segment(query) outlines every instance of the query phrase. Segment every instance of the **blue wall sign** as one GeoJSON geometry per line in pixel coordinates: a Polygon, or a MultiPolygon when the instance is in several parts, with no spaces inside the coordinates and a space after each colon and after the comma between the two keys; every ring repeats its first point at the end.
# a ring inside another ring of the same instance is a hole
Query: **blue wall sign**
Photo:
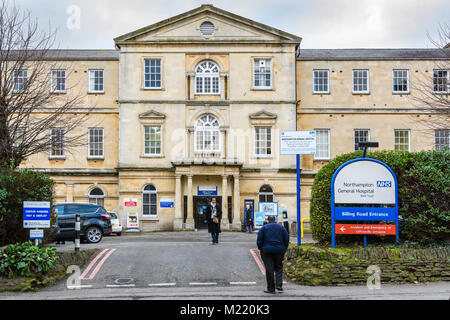
{"type": "Polygon", "coordinates": [[[200,196],[202,195],[209,196],[217,196],[217,186],[199,186],[197,187],[198,191],[198,195],[200,196]]]}
{"type": "Polygon", "coordinates": [[[174,206],[174,199],[170,198],[161,198],[160,201],[160,207],[163,208],[173,208],[174,206]]]}

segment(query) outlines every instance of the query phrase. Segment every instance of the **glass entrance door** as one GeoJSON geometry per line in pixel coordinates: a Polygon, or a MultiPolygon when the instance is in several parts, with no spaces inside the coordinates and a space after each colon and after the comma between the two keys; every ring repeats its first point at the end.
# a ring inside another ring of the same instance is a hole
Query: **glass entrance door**
{"type": "MultiPolygon", "coordinates": [[[[205,218],[206,210],[207,206],[211,203],[211,198],[216,198],[217,205],[221,207],[222,207],[222,200],[221,196],[193,196],[193,202],[194,216],[195,228],[198,229],[207,229],[207,225],[205,222],[205,218]]],[[[223,211],[223,207],[222,210],[222,219],[224,214],[223,211]]]]}

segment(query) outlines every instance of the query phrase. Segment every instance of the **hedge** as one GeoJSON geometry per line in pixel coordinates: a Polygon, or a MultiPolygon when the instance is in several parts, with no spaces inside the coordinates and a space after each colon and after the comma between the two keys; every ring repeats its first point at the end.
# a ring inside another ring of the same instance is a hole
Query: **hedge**
{"type": "MultiPolygon", "coordinates": [[[[367,152],[366,157],[379,160],[387,164],[396,174],[399,186],[399,192],[400,240],[417,243],[423,245],[446,243],[450,240],[450,211],[449,207],[450,191],[450,153],[448,149],[439,151],[406,152],[386,151],[367,152]]],[[[331,240],[331,181],[334,173],[340,165],[348,161],[362,156],[362,152],[358,151],[336,157],[320,169],[315,178],[311,195],[311,227],[313,239],[322,244],[329,244],[331,240]]],[[[337,235],[336,243],[360,242],[363,237],[359,236],[337,235]]],[[[393,242],[392,237],[368,237],[368,242],[393,242]]]]}
{"type": "MultiPolygon", "coordinates": [[[[52,201],[54,182],[47,174],[37,172],[31,169],[17,170],[9,166],[5,166],[0,169],[0,246],[15,243],[24,242],[29,239],[29,229],[23,228],[23,201],[52,201]]],[[[45,229],[45,236],[47,239],[49,229],[45,229]]]]}

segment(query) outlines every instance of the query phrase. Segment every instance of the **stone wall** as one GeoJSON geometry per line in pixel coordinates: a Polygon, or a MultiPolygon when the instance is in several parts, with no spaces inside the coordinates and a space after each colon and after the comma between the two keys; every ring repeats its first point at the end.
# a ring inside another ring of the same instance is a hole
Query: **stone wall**
{"type": "Polygon", "coordinates": [[[380,283],[411,283],[437,281],[450,281],[450,247],[422,249],[413,249],[407,248],[397,249],[379,248],[381,247],[369,248],[345,249],[326,249],[310,246],[304,246],[291,245],[285,255],[284,272],[294,282],[304,285],[335,285],[366,284],[368,278],[373,272],[367,272],[367,268],[372,265],[380,267],[380,283]]]}

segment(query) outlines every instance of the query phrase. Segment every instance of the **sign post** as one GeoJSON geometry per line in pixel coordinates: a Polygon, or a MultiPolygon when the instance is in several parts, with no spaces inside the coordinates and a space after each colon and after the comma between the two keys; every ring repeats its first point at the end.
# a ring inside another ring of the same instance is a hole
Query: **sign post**
{"type": "Polygon", "coordinates": [[[398,184],[395,174],[389,166],[378,160],[370,158],[358,158],[347,162],[341,165],[334,174],[331,185],[331,206],[332,224],[331,228],[332,238],[332,248],[335,248],[335,234],[359,234],[364,236],[364,246],[367,245],[366,235],[396,235],[397,244],[399,240],[398,219],[398,184]],[[388,221],[395,221],[395,225],[381,224],[365,224],[368,221],[377,221],[381,222],[388,221]],[[338,221],[362,221],[364,224],[349,224],[335,223],[336,219],[338,221]]]}
{"type": "Polygon", "coordinates": [[[44,233],[42,228],[50,228],[50,202],[46,201],[23,201],[23,228],[33,229],[35,230],[30,230],[30,239],[34,239],[36,247],[39,243],[39,239],[44,239],[44,233]]]}
{"type": "Polygon", "coordinates": [[[283,131],[280,135],[280,155],[296,155],[296,181],[297,203],[297,244],[300,245],[301,243],[301,199],[300,194],[301,190],[300,181],[300,155],[315,154],[316,150],[316,131],[283,131]]]}
{"type": "Polygon", "coordinates": [[[126,232],[139,232],[139,219],[137,211],[138,201],[138,199],[134,198],[125,198],[124,201],[124,205],[126,213],[127,221],[127,228],[126,232]]]}

